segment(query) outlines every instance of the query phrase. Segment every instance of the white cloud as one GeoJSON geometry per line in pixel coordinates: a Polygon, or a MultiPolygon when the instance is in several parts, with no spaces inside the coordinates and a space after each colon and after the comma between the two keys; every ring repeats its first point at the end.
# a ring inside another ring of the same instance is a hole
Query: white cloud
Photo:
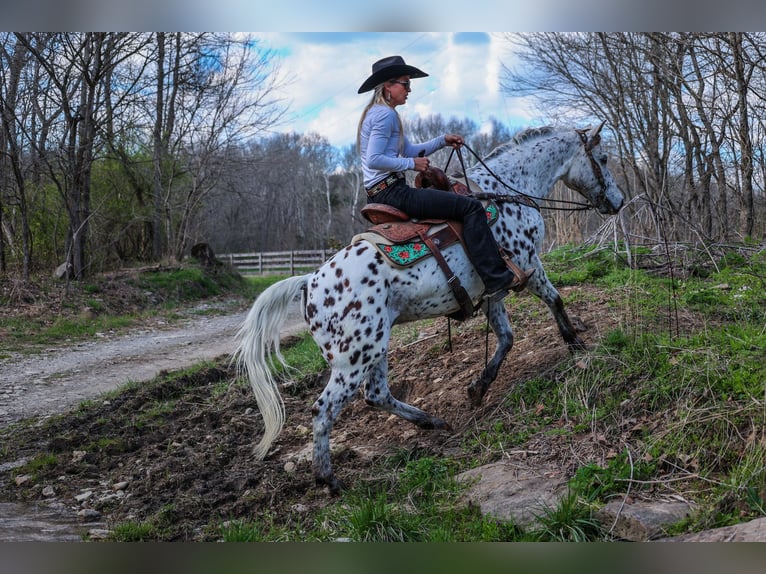
{"type": "Polygon", "coordinates": [[[495,36],[477,34],[466,36],[449,33],[412,33],[288,34],[279,33],[257,34],[265,42],[283,56],[282,70],[293,79],[282,94],[291,104],[290,120],[280,130],[301,133],[311,131],[327,138],[331,144],[339,147],[354,143],[360,114],[370,98],[370,93],[358,95],[356,90],[371,72],[372,63],[378,59],[393,54],[401,54],[409,64],[419,67],[429,74],[429,78],[415,79],[408,103],[398,109],[403,116],[439,114],[445,117],[469,118],[481,126],[492,116],[513,128],[520,127],[519,121],[529,118],[524,102],[510,101],[499,90],[500,57],[508,58],[507,43],[495,36]]]}

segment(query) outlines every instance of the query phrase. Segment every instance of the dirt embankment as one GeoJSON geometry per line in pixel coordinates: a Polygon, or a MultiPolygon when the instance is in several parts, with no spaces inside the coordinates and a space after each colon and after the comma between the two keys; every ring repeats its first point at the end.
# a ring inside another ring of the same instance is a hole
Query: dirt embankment
{"type": "MultiPolygon", "coordinates": [[[[288,423],[267,460],[254,461],[251,450],[261,432],[261,421],[249,387],[232,384],[236,375],[222,359],[210,367],[190,375],[133,386],[110,401],[95,401],[84,414],[54,420],[47,428],[20,428],[8,437],[12,447],[5,460],[22,460],[48,453],[52,461],[17,485],[12,478],[10,466],[0,482],[0,500],[39,501],[61,505],[72,513],[98,517],[109,526],[130,520],[153,523],[164,539],[214,540],[219,533],[209,531],[210,525],[233,519],[251,519],[266,512],[284,524],[331,502],[325,491],[314,484],[310,459],[311,404],[325,384],[321,376],[284,391],[288,423]]],[[[465,389],[484,367],[486,336],[481,316],[452,327],[452,353],[446,352],[447,319],[412,326],[406,341],[393,344],[390,353],[390,380],[394,395],[452,423],[454,433],[423,431],[402,420],[371,408],[358,397],[341,414],[332,433],[333,459],[339,478],[348,484],[370,479],[373,461],[395,449],[416,449],[436,455],[459,455],[463,433],[502,413],[503,401],[513,387],[557,365],[569,354],[548,314],[514,318],[516,343],[479,410],[471,407],[465,389]]],[[[20,395],[44,397],[6,411],[6,419],[36,412],[66,409],[81,399],[95,396],[110,370],[122,372],[122,380],[139,380],[141,374],[181,367],[185,356],[188,364],[232,352],[232,338],[242,317],[196,318],[179,327],[155,329],[82,345],[82,349],[58,349],[13,368],[20,395]],[[66,366],[66,371],[46,366],[57,361],[66,366]]],[[[608,303],[595,297],[579,297],[569,312],[588,327],[583,338],[592,344],[613,324],[608,303]]],[[[610,447],[588,439],[576,448],[554,439],[533,449],[565,469],[575,464],[573,456],[603,460],[610,447]]]]}

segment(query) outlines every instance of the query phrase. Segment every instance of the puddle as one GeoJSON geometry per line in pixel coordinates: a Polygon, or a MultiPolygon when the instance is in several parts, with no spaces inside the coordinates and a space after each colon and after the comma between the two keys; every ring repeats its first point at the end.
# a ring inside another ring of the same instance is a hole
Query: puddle
{"type": "Polygon", "coordinates": [[[104,528],[104,524],[97,522],[81,522],[71,515],[71,511],[65,511],[46,505],[12,503],[2,502],[0,506],[0,542],[67,542],[82,541],[89,530],[100,528],[104,528]]]}

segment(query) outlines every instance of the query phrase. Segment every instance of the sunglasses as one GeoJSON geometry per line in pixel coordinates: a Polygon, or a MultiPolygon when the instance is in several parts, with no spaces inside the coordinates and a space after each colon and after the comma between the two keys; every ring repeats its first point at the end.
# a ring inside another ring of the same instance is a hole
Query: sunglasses
{"type": "Polygon", "coordinates": [[[399,80],[391,80],[390,83],[400,84],[401,85],[407,90],[411,90],[411,85],[409,80],[405,81],[399,80]]]}

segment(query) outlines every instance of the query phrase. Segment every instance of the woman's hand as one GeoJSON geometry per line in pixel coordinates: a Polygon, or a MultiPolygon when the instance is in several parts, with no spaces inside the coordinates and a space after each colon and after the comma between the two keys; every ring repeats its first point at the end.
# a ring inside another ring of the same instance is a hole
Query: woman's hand
{"type": "Polygon", "coordinates": [[[425,157],[415,157],[414,160],[414,170],[419,172],[423,172],[427,170],[430,164],[430,160],[425,157]]]}
{"type": "Polygon", "coordinates": [[[457,148],[464,144],[464,140],[463,137],[457,134],[446,134],[445,137],[445,141],[447,145],[451,145],[453,148],[457,148]]]}

